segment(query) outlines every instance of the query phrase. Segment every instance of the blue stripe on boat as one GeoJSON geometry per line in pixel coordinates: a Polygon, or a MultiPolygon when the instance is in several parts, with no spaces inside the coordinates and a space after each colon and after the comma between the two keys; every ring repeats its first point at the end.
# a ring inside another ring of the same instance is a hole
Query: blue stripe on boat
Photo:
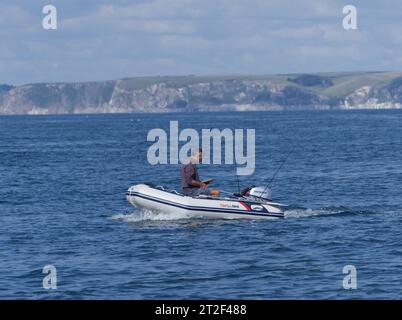
{"type": "Polygon", "coordinates": [[[145,199],[150,200],[168,205],[194,211],[202,211],[226,213],[240,214],[245,215],[262,216],[266,217],[266,216],[283,218],[284,214],[270,213],[262,214],[258,212],[252,211],[243,211],[234,209],[230,209],[224,208],[226,209],[213,208],[194,206],[184,205],[174,202],[167,200],[162,200],[162,199],[147,195],[137,192],[127,192],[126,195],[129,196],[136,196],[145,199]]]}

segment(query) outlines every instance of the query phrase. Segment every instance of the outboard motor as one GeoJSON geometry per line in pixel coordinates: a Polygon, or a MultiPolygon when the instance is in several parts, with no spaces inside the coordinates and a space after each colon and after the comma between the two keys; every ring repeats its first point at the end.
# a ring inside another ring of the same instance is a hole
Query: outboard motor
{"type": "Polygon", "coordinates": [[[240,194],[240,196],[248,196],[251,189],[255,187],[254,184],[253,186],[247,187],[242,190],[240,194]]]}
{"type": "Polygon", "coordinates": [[[254,198],[266,200],[271,201],[272,199],[272,192],[270,188],[266,187],[253,187],[249,190],[248,194],[250,197],[254,197],[254,198]]]}
{"type": "Polygon", "coordinates": [[[245,197],[249,196],[249,193],[251,189],[255,187],[254,185],[252,186],[250,186],[245,188],[240,191],[240,193],[234,193],[233,195],[237,197],[245,197]]]}

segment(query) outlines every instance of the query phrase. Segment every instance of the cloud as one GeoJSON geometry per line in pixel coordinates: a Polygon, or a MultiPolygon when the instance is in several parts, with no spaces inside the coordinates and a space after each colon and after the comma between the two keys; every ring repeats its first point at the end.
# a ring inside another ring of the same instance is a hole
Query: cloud
{"type": "Polygon", "coordinates": [[[401,69],[402,61],[395,52],[400,52],[402,44],[401,30],[402,24],[397,14],[402,8],[402,2],[388,0],[382,5],[359,0],[355,1],[358,11],[358,31],[347,31],[342,28],[342,7],[346,4],[339,0],[284,0],[280,1],[254,0],[243,1],[239,0],[123,0],[53,1],[59,12],[59,28],[55,31],[45,31],[41,27],[43,1],[5,0],[0,5],[0,83],[17,83],[55,81],[82,81],[108,79],[139,75],[235,73],[275,73],[353,70],[401,69]]]}
{"type": "Polygon", "coordinates": [[[29,27],[33,20],[33,14],[22,7],[14,4],[5,4],[1,5],[0,16],[0,27],[10,29],[16,29],[29,27]]]}

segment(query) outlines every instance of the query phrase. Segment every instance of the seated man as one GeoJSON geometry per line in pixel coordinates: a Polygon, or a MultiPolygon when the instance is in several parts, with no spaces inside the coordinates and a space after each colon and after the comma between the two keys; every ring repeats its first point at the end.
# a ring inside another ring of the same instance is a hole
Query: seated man
{"type": "Polygon", "coordinates": [[[220,191],[217,189],[208,189],[208,185],[211,181],[204,183],[199,179],[198,172],[196,164],[202,162],[202,150],[200,149],[196,152],[194,152],[188,164],[183,165],[181,171],[181,177],[182,181],[181,183],[183,194],[189,196],[208,195],[216,197],[220,196],[220,191]]]}

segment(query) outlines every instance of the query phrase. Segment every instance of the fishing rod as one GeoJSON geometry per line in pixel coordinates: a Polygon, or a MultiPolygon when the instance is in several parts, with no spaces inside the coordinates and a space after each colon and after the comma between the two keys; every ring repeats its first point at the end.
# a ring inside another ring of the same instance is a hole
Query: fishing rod
{"type": "Polygon", "coordinates": [[[263,192],[264,192],[269,188],[271,188],[275,179],[277,175],[280,171],[288,159],[295,149],[297,145],[296,143],[286,156],[282,162],[279,167],[274,173],[272,177],[269,182],[265,188],[263,192]]]}
{"type": "Polygon", "coordinates": [[[236,174],[237,184],[238,190],[239,195],[241,193],[240,186],[239,178],[237,173],[236,174]]]}
{"type": "Polygon", "coordinates": [[[238,191],[239,195],[241,193],[240,186],[239,177],[237,173],[236,162],[234,162],[234,171],[236,178],[238,191]]]}

